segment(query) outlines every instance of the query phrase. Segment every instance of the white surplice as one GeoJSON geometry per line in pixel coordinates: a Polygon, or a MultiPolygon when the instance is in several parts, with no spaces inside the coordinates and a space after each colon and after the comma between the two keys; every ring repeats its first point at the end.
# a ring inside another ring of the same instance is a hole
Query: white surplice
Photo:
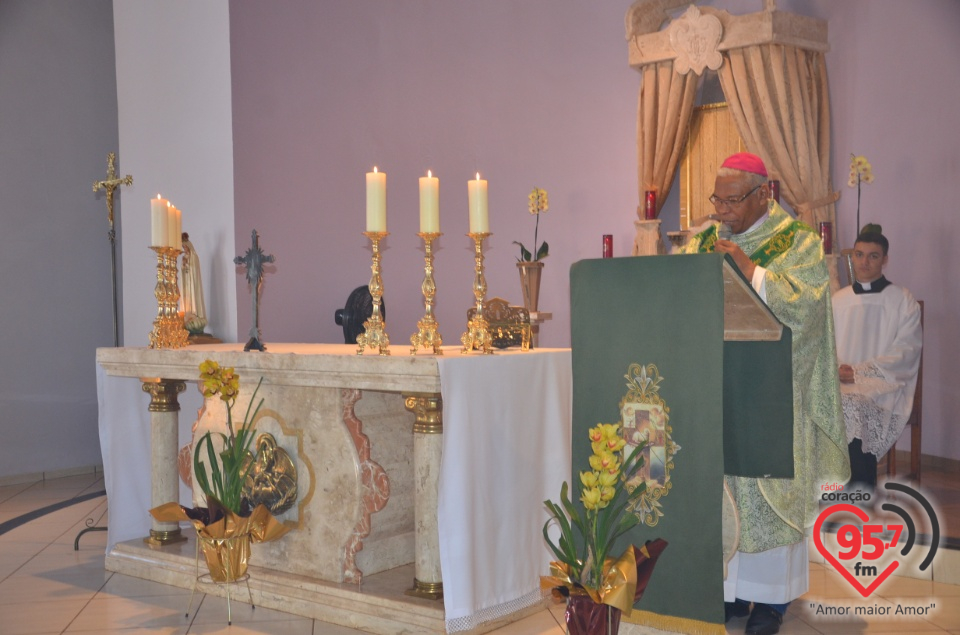
{"type": "MultiPolygon", "coordinates": [[[[880,457],[888,451],[900,436],[911,413],[922,344],[922,336],[919,305],[908,290],[891,283],[878,293],[854,293],[852,286],[843,288],[832,297],[839,364],[850,364],[854,368],[855,380],[852,384],[840,383],[848,443],[855,438],[861,439],[864,451],[880,457]]],[[[870,289],[867,282],[863,288],[870,289]]]]}

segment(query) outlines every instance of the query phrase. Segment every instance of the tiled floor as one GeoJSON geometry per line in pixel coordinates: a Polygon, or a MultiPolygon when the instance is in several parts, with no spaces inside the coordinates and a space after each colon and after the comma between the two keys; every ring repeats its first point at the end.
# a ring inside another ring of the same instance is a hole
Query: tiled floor
{"type": "MultiPolygon", "coordinates": [[[[73,541],[87,518],[106,520],[106,498],[98,497],[40,517],[0,535],[0,635],[80,633],[97,634],[196,634],[207,633],[309,635],[351,635],[358,631],[262,608],[253,609],[235,600],[233,604],[233,626],[227,627],[225,600],[204,596],[190,618],[184,617],[190,597],[189,591],[104,571],[105,532],[87,533],[80,541],[80,551],[73,551],[73,541]]],[[[888,582],[870,599],[881,610],[886,607],[936,605],[927,617],[877,616],[862,617],[817,615],[817,607],[850,606],[857,599],[838,573],[811,563],[811,591],[790,606],[781,634],[902,632],[917,635],[944,633],[960,634],[960,587],[900,577],[888,582]]],[[[102,479],[94,474],[0,487],[0,524],[37,509],[76,496],[104,489],[102,479]]],[[[563,606],[558,605],[494,632],[499,635],[562,635],[563,606]]],[[[958,495],[957,477],[951,476],[941,483],[946,498],[958,495]]],[[[742,633],[746,618],[730,621],[728,633],[742,633]]],[[[937,477],[925,475],[925,486],[936,487],[937,477]]]]}

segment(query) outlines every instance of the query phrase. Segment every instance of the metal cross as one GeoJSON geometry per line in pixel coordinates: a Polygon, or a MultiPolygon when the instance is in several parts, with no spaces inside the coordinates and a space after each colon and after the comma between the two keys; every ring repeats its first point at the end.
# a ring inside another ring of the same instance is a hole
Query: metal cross
{"type": "Polygon", "coordinates": [[[114,217],[113,200],[114,192],[119,186],[124,185],[131,186],[134,178],[130,175],[120,178],[117,177],[115,166],[115,153],[109,152],[107,158],[108,162],[107,179],[93,182],[93,192],[95,193],[102,189],[106,190],[106,196],[108,212],[108,221],[112,232],[114,225],[114,217]]]}
{"type": "Polygon", "coordinates": [[[119,347],[118,314],[118,298],[116,264],[116,233],[114,227],[114,191],[122,185],[130,186],[133,182],[133,178],[130,174],[122,178],[117,177],[115,166],[115,153],[109,152],[107,158],[108,163],[107,178],[93,182],[93,192],[96,193],[103,188],[106,192],[106,197],[109,227],[108,236],[111,248],[111,261],[113,304],[113,319],[114,345],[119,347]]]}
{"type": "Polygon", "coordinates": [[[244,351],[256,350],[265,352],[266,348],[261,341],[261,334],[259,326],[259,314],[260,294],[263,282],[263,263],[273,263],[276,258],[272,255],[265,255],[259,244],[258,232],[254,229],[252,233],[252,246],[247,251],[245,255],[234,257],[235,265],[246,267],[246,278],[253,291],[252,324],[249,334],[250,338],[244,347],[244,351]]]}

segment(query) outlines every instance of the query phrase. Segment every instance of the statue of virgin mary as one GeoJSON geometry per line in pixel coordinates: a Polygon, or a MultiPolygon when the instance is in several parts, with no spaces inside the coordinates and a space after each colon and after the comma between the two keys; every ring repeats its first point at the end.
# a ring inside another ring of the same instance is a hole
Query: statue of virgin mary
{"type": "Polygon", "coordinates": [[[199,258],[192,244],[189,240],[189,236],[185,231],[182,235],[183,252],[181,272],[181,307],[184,318],[184,326],[191,335],[198,335],[203,334],[208,321],[204,301],[199,258]]]}

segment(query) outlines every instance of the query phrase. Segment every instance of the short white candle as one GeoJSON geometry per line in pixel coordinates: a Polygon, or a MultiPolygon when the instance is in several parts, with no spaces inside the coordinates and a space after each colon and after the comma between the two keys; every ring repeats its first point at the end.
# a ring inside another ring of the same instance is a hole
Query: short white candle
{"type": "Polygon", "coordinates": [[[386,174],[378,172],[377,166],[374,171],[366,173],[366,232],[386,232],[386,174]]]}
{"type": "Polygon", "coordinates": [[[156,247],[163,247],[168,246],[167,242],[168,238],[168,201],[164,199],[158,193],[157,198],[151,200],[151,246],[156,247]]]}
{"type": "Polygon", "coordinates": [[[428,170],[427,177],[419,177],[420,207],[420,233],[439,233],[440,229],[439,224],[439,182],[438,178],[432,176],[432,172],[428,170]]]}
{"type": "Polygon", "coordinates": [[[470,233],[489,233],[488,202],[488,185],[487,180],[481,180],[478,172],[475,180],[468,181],[469,219],[469,225],[470,233]]]}

